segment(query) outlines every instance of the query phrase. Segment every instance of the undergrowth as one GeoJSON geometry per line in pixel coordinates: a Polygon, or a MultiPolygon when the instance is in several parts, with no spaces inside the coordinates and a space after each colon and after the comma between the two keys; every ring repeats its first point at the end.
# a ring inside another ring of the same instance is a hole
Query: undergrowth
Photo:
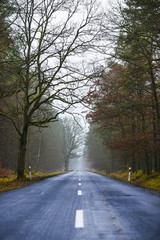
{"type": "Polygon", "coordinates": [[[153,173],[149,175],[143,174],[142,170],[139,170],[139,171],[131,173],[131,179],[132,180],[128,181],[128,171],[122,172],[124,171],[117,171],[113,173],[107,175],[109,176],[109,177],[126,182],[136,185],[152,189],[159,191],[160,191],[160,173],[151,172],[153,173]]]}
{"type": "Polygon", "coordinates": [[[0,178],[0,193],[3,193],[12,190],[16,189],[21,188],[28,185],[45,179],[51,177],[57,176],[57,175],[65,173],[66,172],[57,172],[45,174],[42,172],[36,172],[32,171],[32,180],[30,180],[29,173],[28,169],[26,172],[25,170],[25,178],[20,180],[17,179],[17,175],[15,174],[11,175],[10,177],[0,178]]]}
{"type": "Polygon", "coordinates": [[[128,171],[123,171],[121,170],[108,174],[107,175],[105,171],[99,171],[93,170],[91,171],[102,175],[105,176],[131,184],[138,186],[139,186],[160,192],[160,173],[157,173],[153,171],[152,174],[148,175],[143,173],[142,170],[140,170],[136,172],[132,172],[131,175],[131,179],[132,180],[128,181],[128,171]]]}

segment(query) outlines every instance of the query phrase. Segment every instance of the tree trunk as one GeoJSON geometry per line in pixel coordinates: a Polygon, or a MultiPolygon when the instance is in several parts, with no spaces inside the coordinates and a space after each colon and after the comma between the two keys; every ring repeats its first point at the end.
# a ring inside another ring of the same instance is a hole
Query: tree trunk
{"type": "Polygon", "coordinates": [[[147,151],[145,152],[146,158],[146,166],[147,170],[146,168],[147,172],[147,176],[148,175],[150,174],[152,170],[150,162],[150,159],[147,151]]]}
{"type": "Polygon", "coordinates": [[[157,133],[156,118],[155,113],[153,115],[153,141],[154,145],[156,148],[154,152],[154,160],[153,165],[154,171],[158,172],[159,168],[158,170],[158,152],[157,148],[158,144],[157,133]]]}
{"type": "Polygon", "coordinates": [[[65,171],[68,171],[69,169],[69,158],[66,158],[65,161],[65,171]]]}
{"type": "Polygon", "coordinates": [[[151,163],[148,152],[147,151],[146,149],[144,153],[145,155],[144,154],[143,166],[143,170],[142,168],[143,173],[149,175],[150,174],[152,170],[151,163]]]}
{"type": "Polygon", "coordinates": [[[26,148],[27,142],[28,128],[28,124],[26,124],[23,129],[23,131],[20,138],[20,144],[19,153],[17,167],[17,178],[19,179],[24,177],[25,162],[26,148]]]}
{"type": "Polygon", "coordinates": [[[152,82],[152,94],[153,92],[155,106],[156,114],[158,122],[158,129],[159,131],[160,120],[160,116],[159,103],[157,91],[157,85],[156,85],[154,76],[152,67],[150,66],[151,84],[152,82]]]}
{"type": "Polygon", "coordinates": [[[41,148],[41,131],[39,128],[39,135],[38,144],[38,148],[37,159],[35,165],[35,170],[38,171],[39,167],[40,160],[41,148]]]}
{"type": "Polygon", "coordinates": [[[136,172],[137,170],[137,166],[135,158],[135,153],[132,153],[131,159],[132,159],[131,165],[132,171],[132,172],[136,172]]]}
{"type": "MultiPolygon", "coordinates": [[[[154,98],[154,103],[156,112],[157,122],[156,136],[157,140],[157,144],[160,149],[160,139],[159,141],[160,137],[160,113],[159,102],[159,98],[157,93],[158,89],[157,91],[157,85],[155,79],[154,73],[153,70],[153,65],[151,60],[149,63],[150,68],[150,72],[152,87],[152,91],[154,98]]],[[[155,158],[157,162],[156,171],[160,171],[160,152],[158,149],[158,153],[157,153],[159,157],[157,159],[155,158]]]]}

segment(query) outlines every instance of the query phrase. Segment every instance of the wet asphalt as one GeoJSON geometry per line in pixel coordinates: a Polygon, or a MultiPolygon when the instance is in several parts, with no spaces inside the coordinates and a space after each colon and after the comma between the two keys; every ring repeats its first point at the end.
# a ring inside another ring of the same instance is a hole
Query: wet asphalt
{"type": "Polygon", "coordinates": [[[156,240],[160,240],[160,194],[124,183],[93,173],[85,171],[78,170],[55,177],[30,185],[26,187],[8,192],[0,195],[0,240],[102,240],[148,240],[152,239],[156,240]]]}

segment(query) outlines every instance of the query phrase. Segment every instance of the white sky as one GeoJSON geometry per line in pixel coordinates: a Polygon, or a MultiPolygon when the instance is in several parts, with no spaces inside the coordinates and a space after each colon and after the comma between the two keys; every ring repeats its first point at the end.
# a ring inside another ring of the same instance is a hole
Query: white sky
{"type": "MultiPolygon", "coordinates": [[[[89,109],[85,108],[82,104],[78,104],[74,106],[74,108],[68,111],[76,114],[80,114],[78,115],[81,116],[82,120],[82,125],[88,129],[88,124],[86,118],[85,120],[85,116],[89,111],[89,109]]],[[[110,8],[112,11],[115,4],[116,6],[116,2],[122,2],[122,0],[98,0],[100,4],[99,6],[101,7],[103,11],[107,13],[107,12],[110,8]]],[[[106,61],[102,60],[105,57],[100,54],[96,53],[92,53],[88,54],[87,52],[87,56],[88,62],[95,59],[98,62],[99,59],[99,64],[97,65],[103,65],[105,64],[104,62],[106,61]]],[[[84,58],[86,62],[86,57],[84,53],[84,58]]],[[[78,58],[74,60],[77,61],[80,59],[78,58]]],[[[64,115],[67,115],[66,112],[64,115]]],[[[63,115],[61,116],[63,117],[63,115]]]]}

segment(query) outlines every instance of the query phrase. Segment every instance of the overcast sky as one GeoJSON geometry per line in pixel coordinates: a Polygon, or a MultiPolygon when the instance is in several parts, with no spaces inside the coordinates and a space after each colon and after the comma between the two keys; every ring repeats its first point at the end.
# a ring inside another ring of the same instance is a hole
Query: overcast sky
{"type": "MultiPolygon", "coordinates": [[[[73,112],[77,114],[80,114],[78,115],[83,117],[81,117],[83,121],[82,125],[87,128],[88,128],[88,125],[86,120],[85,117],[87,113],[88,111],[89,113],[89,109],[85,108],[82,104],[78,104],[74,106],[74,108],[69,110],[69,112],[73,112]]],[[[113,9],[115,3],[115,6],[117,1],[117,0],[98,0],[103,10],[103,11],[108,11],[106,10],[113,9]]],[[[103,61],[104,56],[101,56],[103,55],[96,53],[97,54],[93,53],[88,54],[87,52],[87,56],[88,62],[95,59],[97,61],[98,65],[104,65],[104,59],[103,61]],[[98,61],[99,59],[99,63],[98,61]]],[[[84,53],[84,58],[86,62],[86,56],[84,53]]],[[[66,115],[65,113],[64,115],[66,115]]],[[[119,1],[121,0],[118,0],[119,1]]]]}

